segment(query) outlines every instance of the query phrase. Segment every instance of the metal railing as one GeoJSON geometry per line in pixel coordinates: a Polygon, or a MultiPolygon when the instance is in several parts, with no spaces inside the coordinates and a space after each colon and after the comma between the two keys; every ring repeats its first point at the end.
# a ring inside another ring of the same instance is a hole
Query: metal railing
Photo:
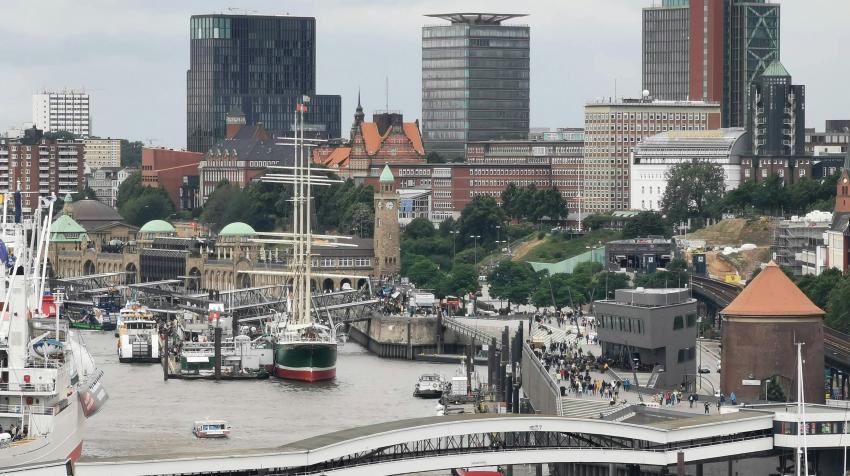
{"type": "Polygon", "coordinates": [[[0,383],[0,392],[10,391],[27,393],[28,392],[53,392],[55,388],[55,384],[30,384],[8,383],[0,383]]]}
{"type": "MultiPolygon", "coordinates": [[[[446,315],[443,319],[443,323],[447,329],[450,329],[459,334],[473,339],[483,344],[490,344],[494,336],[486,332],[471,326],[464,324],[453,318],[446,315]]],[[[501,343],[497,338],[496,348],[501,349],[501,343]]]]}
{"type": "Polygon", "coordinates": [[[46,407],[42,405],[20,405],[0,404],[0,414],[27,415],[31,414],[34,415],[54,415],[56,410],[52,407],[46,407]]]}

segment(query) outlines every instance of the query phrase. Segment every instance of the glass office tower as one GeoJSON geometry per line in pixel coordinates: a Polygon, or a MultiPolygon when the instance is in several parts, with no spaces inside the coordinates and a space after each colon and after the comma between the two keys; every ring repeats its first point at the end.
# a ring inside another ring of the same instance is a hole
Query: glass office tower
{"type": "Polygon", "coordinates": [[[503,139],[508,140],[524,139],[529,133],[529,48],[530,28],[524,25],[502,25],[503,21],[525,15],[473,13],[428,15],[429,17],[447,20],[449,24],[422,27],[422,131],[426,152],[436,152],[448,160],[464,156],[466,142],[503,139]]]}
{"type": "Polygon", "coordinates": [[[311,129],[329,137],[340,137],[341,99],[339,95],[316,95],[315,18],[306,17],[210,14],[192,16],[190,20],[190,68],[187,74],[187,148],[192,151],[205,152],[217,142],[225,137],[225,117],[228,112],[240,111],[245,115],[247,124],[262,123],[267,130],[276,135],[292,134],[295,107],[301,96],[306,94],[312,97],[305,121],[311,125],[311,129]]]}

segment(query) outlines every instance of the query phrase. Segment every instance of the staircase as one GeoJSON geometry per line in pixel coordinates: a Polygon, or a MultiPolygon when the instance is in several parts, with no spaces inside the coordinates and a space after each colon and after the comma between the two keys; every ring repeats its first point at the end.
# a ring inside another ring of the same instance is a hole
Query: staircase
{"type": "Polygon", "coordinates": [[[589,396],[586,398],[572,398],[562,397],[560,403],[560,409],[559,416],[578,418],[599,418],[618,411],[626,406],[622,404],[610,405],[608,400],[598,398],[594,396],[589,396]]]}

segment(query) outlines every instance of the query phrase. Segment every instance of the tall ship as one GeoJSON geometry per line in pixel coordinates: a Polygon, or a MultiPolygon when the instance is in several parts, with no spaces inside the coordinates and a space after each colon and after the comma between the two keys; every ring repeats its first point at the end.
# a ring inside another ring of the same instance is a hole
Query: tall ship
{"type": "Polygon", "coordinates": [[[280,172],[265,174],[263,182],[287,184],[292,186],[293,220],[291,233],[258,233],[263,243],[292,247],[288,270],[282,272],[250,271],[251,274],[274,274],[292,282],[288,293],[286,309],[268,324],[273,344],[274,374],[280,378],[312,382],[335,378],[338,342],[334,325],[328,314],[323,322],[313,302],[311,283],[320,273],[314,273],[312,268],[314,239],[320,239],[323,246],[348,246],[335,241],[346,237],[323,235],[314,235],[312,231],[312,188],[342,182],[326,175],[330,171],[312,168],[310,156],[305,143],[313,140],[304,138],[304,117],[309,99],[305,96],[297,106],[295,113],[297,127],[294,139],[295,157],[293,166],[275,166],[280,172]]]}
{"type": "Polygon", "coordinates": [[[0,468],[4,468],[79,458],[82,450],[83,432],[86,420],[99,410],[108,397],[101,383],[102,372],[96,366],[78,334],[69,329],[67,321],[60,319],[47,290],[47,258],[54,199],[41,199],[32,217],[22,217],[21,191],[13,194],[15,207],[14,220],[7,222],[7,200],[3,199],[3,214],[0,226],[0,338],[0,468]]]}

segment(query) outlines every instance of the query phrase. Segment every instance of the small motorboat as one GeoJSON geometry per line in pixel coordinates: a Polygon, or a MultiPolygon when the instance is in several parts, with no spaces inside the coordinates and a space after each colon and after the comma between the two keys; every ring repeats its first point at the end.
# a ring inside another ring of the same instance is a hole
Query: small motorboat
{"type": "Polygon", "coordinates": [[[446,387],[446,383],[443,377],[438,374],[424,374],[420,376],[415,388],[413,395],[420,398],[440,398],[442,395],[446,387]]]}
{"type": "Polygon", "coordinates": [[[199,421],[194,421],[193,434],[198,438],[225,438],[229,437],[231,428],[225,420],[203,420],[199,421]]]}

